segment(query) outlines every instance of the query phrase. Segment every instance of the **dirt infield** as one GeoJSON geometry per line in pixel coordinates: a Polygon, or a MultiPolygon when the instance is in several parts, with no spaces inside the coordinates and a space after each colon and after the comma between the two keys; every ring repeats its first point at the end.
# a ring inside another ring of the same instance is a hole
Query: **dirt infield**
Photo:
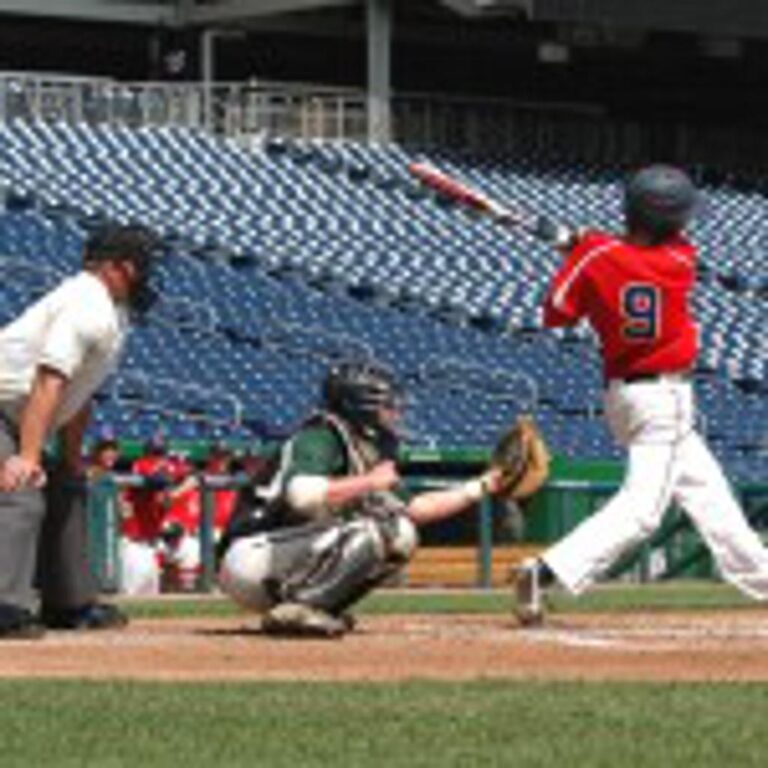
{"type": "Polygon", "coordinates": [[[256,627],[241,618],[135,620],[126,630],[98,633],[50,633],[40,641],[4,641],[0,658],[0,678],[27,677],[154,680],[158,681],[353,680],[390,681],[412,679],[584,679],[722,681],[768,681],[768,613],[764,609],[698,613],[637,613],[621,615],[557,615],[542,629],[521,631],[508,616],[363,616],[356,632],[338,641],[277,640],[260,635],[256,627]]]}

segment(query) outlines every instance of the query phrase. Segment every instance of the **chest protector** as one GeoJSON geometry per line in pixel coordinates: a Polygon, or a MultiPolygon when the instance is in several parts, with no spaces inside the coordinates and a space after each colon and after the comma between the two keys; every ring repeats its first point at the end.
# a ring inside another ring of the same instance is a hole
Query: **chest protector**
{"type": "MultiPolygon", "coordinates": [[[[271,476],[259,478],[260,482],[242,489],[239,494],[231,519],[217,546],[217,557],[219,560],[233,541],[240,538],[307,523],[307,518],[296,513],[286,501],[283,495],[284,478],[290,464],[292,444],[295,438],[290,438],[282,448],[279,461],[272,469],[271,476]]],[[[379,440],[355,433],[343,419],[328,411],[318,411],[310,416],[298,431],[319,427],[330,429],[335,435],[345,454],[345,468],[342,476],[352,476],[366,473],[377,464],[386,459],[393,458],[396,451],[396,441],[384,438],[379,440]]],[[[347,511],[354,512],[354,504],[347,511]]]]}

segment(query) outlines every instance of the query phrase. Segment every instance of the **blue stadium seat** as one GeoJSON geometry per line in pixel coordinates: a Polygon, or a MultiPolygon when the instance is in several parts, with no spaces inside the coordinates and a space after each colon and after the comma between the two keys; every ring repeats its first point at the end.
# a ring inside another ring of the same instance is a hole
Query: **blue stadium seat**
{"type": "MultiPolygon", "coordinates": [[[[161,387],[144,389],[138,402],[117,401],[107,387],[98,418],[141,438],[165,418],[175,435],[248,434],[263,425],[285,430],[316,401],[318,381],[329,361],[341,354],[372,355],[393,365],[409,382],[414,395],[413,439],[449,444],[487,444],[514,411],[532,404],[502,397],[477,371],[505,371],[535,382],[538,415],[556,451],[579,456],[613,456],[616,452],[597,414],[601,384],[593,340],[585,332],[542,333],[537,308],[558,258],[543,245],[445,205],[408,179],[407,164],[416,158],[429,160],[502,198],[547,212],[569,222],[610,227],[620,219],[619,173],[593,164],[575,165],[541,155],[473,158],[453,152],[412,153],[405,148],[270,140],[254,152],[194,131],[15,121],[0,127],[0,176],[4,181],[5,210],[0,216],[0,269],[10,270],[14,260],[57,275],[76,271],[86,233],[105,219],[148,224],[163,237],[167,252],[161,266],[166,300],[149,324],[135,330],[125,354],[124,375],[139,372],[151,381],[189,382],[218,395],[201,404],[188,387],[186,404],[161,387]],[[426,371],[425,362],[436,359],[461,361],[463,372],[426,371]]],[[[742,466],[766,466],[766,353],[763,337],[768,275],[764,257],[766,206],[763,195],[727,184],[706,186],[707,212],[693,229],[707,272],[695,300],[702,327],[702,411],[719,447],[742,466]]],[[[38,291],[21,277],[2,281],[0,319],[7,321],[38,291]]]]}

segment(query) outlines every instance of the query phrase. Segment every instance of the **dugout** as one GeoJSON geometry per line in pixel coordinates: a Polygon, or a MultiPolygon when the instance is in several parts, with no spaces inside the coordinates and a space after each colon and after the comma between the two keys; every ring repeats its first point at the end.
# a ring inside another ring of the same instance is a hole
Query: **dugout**
{"type": "MultiPolygon", "coordinates": [[[[499,586],[510,564],[555,542],[597,509],[620,485],[624,467],[621,462],[578,460],[554,457],[551,476],[545,488],[518,510],[517,527],[510,531],[511,510],[487,500],[477,509],[422,530],[422,550],[427,554],[424,559],[433,561],[432,569],[444,574],[448,563],[455,574],[460,572],[465,586],[499,586]]],[[[662,525],[643,545],[625,555],[606,576],[639,582],[676,578],[712,578],[716,575],[709,552],[681,510],[671,506],[662,525]]],[[[143,482],[142,478],[120,474],[106,476],[90,486],[89,500],[90,562],[104,590],[119,591],[119,517],[117,495],[121,489],[143,482]]],[[[488,451],[468,448],[447,450],[417,449],[405,453],[403,473],[409,493],[463,480],[487,464],[488,451]]],[[[201,475],[203,518],[200,535],[203,567],[198,587],[205,592],[214,584],[212,548],[212,494],[217,489],[240,486],[246,481],[241,474],[219,479],[201,475]]],[[[768,483],[739,485],[736,490],[752,525],[768,538],[768,483]]],[[[184,446],[188,455],[205,456],[205,445],[184,446]]],[[[267,456],[274,451],[274,444],[261,446],[267,456]]]]}

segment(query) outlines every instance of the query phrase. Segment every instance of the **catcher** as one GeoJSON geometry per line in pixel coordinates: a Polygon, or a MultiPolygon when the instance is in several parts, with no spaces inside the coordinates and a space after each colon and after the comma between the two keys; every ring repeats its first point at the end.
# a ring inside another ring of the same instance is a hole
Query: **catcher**
{"type": "Polygon", "coordinates": [[[376,363],[344,363],[329,370],[323,386],[322,405],[285,444],[270,482],[246,489],[219,546],[219,578],[222,589],[238,604],[263,615],[262,630],[269,635],[338,638],[354,627],[350,607],[405,566],[417,547],[417,526],[450,517],[479,502],[487,493],[498,497],[521,498],[534,492],[546,479],[549,457],[532,421],[522,418],[500,443],[489,469],[480,476],[451,488],[418,494],[405,503],[394,494],[401,481],[395,462],[399,442],[397,429],[404,399],[392,372],[376,363]]]}

